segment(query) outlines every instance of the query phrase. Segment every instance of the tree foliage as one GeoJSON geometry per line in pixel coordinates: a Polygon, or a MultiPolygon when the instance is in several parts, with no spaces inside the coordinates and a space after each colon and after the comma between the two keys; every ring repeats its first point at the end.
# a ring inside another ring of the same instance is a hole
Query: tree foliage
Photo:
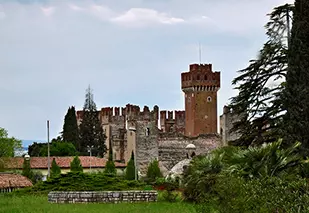
{"type": "Polygon", "coordinates": [[[23,166],[22,175],[30,179],[31,180],[33,180],[34,174],[31,168],[30,161],[30,159],[26,160],[28,159],[24,158],[23,166]]]}
{"type": "Polygon", "coordinates": [[[117,172],[113,159],[113,157],[112,146],[110,142],[109,148],[110,146],[109,151],[109,156],[108,161],[107,161],[105,166],[104,173],[105,174],[109,175],[114,176],[118,173],[117,172]]]}
{"type": "Polygon", "coordinates": [[[134,155],[133,150],[131,156],[131,157],[127,165],[126,170],[125,176],[127,180],[134,180],[135,178],[135,162],[134,164],[135,158],[134,160],[134,155]]]}
{"type": "Polygon", "coordinates": [[[103,157],[106,152],[106,147],[105,143],[106,137],[103,131],[101,123],[99,119],[99,113],[96,108],[96,105],[93,99],[93,95],[91,90],[89,86],[86,92],[85,102],[83,110],[83,118],[79,128],[80,138],[80,142],[81,146],[79,151],[82,153],[86,153],[87,151],[87,146],[94,146],[93,153],[93,155],[103,157]]]}
{"type": "Polygon", "coordinates": [[[61,174],[61,170],[57,163],[56,162],[54,157],[51,165],[51,170],[50,177],[52,178],[57,176],[61,174]]]}
{"type": "Polygon", "coordinates": [[[22,148],[22,145],[21,140],[17,140],[16,138],[12,137],[8,137],[8,133],[5,129],[0,127],[0,157],[14,157],[14,151],[17,149],[22,148]]]}
{"type": "Polygon", "coordinates": [[[71,107],[69,107],[69,108],[66,115],[65,114],[63,129],[62,133],[62,137],[63,141],[73,143],[76,149],[79,149],[79,136],[77,120],[76,115],[75,107],[73,106],[71,107]]]}
{"type": "Polygon", "coordinates": [[[159,162],[157,160],[153,160],[149,165],[147,171],[147,177],[149,180],[150,181],[154,181],[158,178],[163,177],[163,176],[160,170],[159,166],[159,162]]]}
{"type": "Polygon", "coordinates": [[[283,95],[284,107],[287,112],[284,118],[285,130],[285,138],[288,143],[293,143],[296,141],[302,142],[303,151],[309,154],[309,86],[308,82],[309,78],[309,38],[308,40],[309,32],[309,1],[305,0],[296,0],[295,3],[294,16],[289,49],[288,54],[288,70],[286,80],[286,88],[283,95]]]}
{"type": "MultiPolygon", "coordinates": [[[[77,154],[77,152],[74,145],[72,143],[68,142],[57,141],[53,141],[50,145],[50,155],[53,156],[73,156],[77,154]]],[[[47,143],[38,143],[34,142],[33,144],[29,146],[28,151],[29,155],[31,156],[44,157],[48,156],[48,148],[47,143]]]]}
{"type": "Polygon", "coordinates": [[[14,151],[22,148],[22,142],[13,137],[8,137],[8,133],[5,129],[0,127],[0,171],[4,171],[5,166],[7,158],[8,157],[14,157],[14,151]]]}
{"type": "Polygon", "coordinates": [[[268,40],[260,51],[257,59],[251,60],[248,67],[239,71],[240,75],[233,80],[232,85],[238,85],[234,88],[239,90],[239,94],[231,99],[231,107],[234,113],[240,115],[240,120],[235,122],[231,132],[237,132],[242,136],[237,140],[231,143],[243,146],[255,145],[259,145],[265,142],[270,142],[275,140],[280,137],[282,128],[281,123],[284,110],[282,105],[281,94],[284,88],[284,82],[287,71],[288,60],[287,59],[287,51],[288,49],[286,36],[289,31],[287,22],[290,20],[290,14],[294,6],[289,4],[274,8],[273,12],[269,14],[270,20],[266,25],[268,40]]]}
{"type": "Polygon", "coordinates": [[[80,160],[78,156],[77,157],[76,155],[70,164],[70,171],[73,172],[83,172],[83,168],[81,164],[80,160]]]}

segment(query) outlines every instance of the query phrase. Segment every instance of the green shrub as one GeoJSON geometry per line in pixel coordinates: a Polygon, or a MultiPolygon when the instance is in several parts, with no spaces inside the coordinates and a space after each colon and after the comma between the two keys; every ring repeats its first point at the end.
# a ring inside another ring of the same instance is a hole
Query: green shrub
{"type": "Polygon", "coordinates": [[[155,160],[151,162],[148,167],[147,174],[147,179],[148,179],[147,181],[151,182],[155,182],[156,179],[162,177],[163,177],[163,176],[160,170],[158,161],[156,160],[155,160]]]}
{"type": "Polygon", "coordinates": [[[240,177],[228,176],[220,176],[217,181],[214,187],[215,195],[204,204],[207,206],[215,204],[220,213],[230,213],[234,212],[243,213],[250,212],[255,213],[266,212],[264,213],[273,212],[308,212],[309,200],[309,187],[307,181],[298,177],[290,178],[269,177],[265,178],[252,179],[248,180],[240,177]]]}
{"type": "Polygon", "coordinates": [[[42,181],[44,176],[43,176],[42,172],[38,171],[35,171],[34,169],[33,174],[32,183],[35,184],[36,184],[41,181],[42,181]]]}
{"type": "MultiPolygon", "coordinates": [[[[40,193],[46,194],[51,191],[106,191],[104,190],[111,191],[134,190],[142,190],[146,184],[137,181],[131,180],[126,180],[122,178],[115,176],[108,176],[102,173],[89,173],[75,172],[71,172],[66,174],[60,174],[60,175],[43,182],[40,182],[32,187],[30,191],[27,188],[27,192],[30,192],[36,194],[37,193],[42,194],[40,193]]],[[[21,192],[16,193],[22,193],[22,189],[21,192]]]]}
{"type": "Polygon", "coordinates": [[[83,168],[81,164],[80,160],[78,156],[75,156],[73,160],[70,164],[70,171],[73,172],[83,172],[83,168]]]}
{"type": "Polygon", "coordinates": [[[61,170],[59,166],[57,164],[55,160],[55,159],[54,157],[52,162],[51,169],[50,177],[54,177],[59,175],[61,174],[61,170]]]}
{"type": "Polygon", "coordinates": [[[184,182],[184,196],[187,201],[198,202],[203,202],[211,197],[213,192],[213,187],[216,182],[217,177],[224,167],[222,159],[223,159],[224,153],[215,152],[217,153],[211,153],[206,156],[200,156],[193,159],[190,164],[183,178],[184,182]]]}
{"type": "Polygon", "coordinates": [[[111,176],[116,176],[117,172],[114,162],[110,160],[109,159],[106,163],[104,171],[104,174],[111,176]]]}
{"type": "Polygon", "coordinates": [[[30,164],[30,160],[28,160],[24,159],[23,164],[23,166],[22,175],[30,179],[31,180],[33,180],[34,174],[31,168],[30,164]]]}
{"type": "Polygon", "coordinates": [[[135,173],[136,173],[135,169],[134,154],[132,150],[131,158],[128,163],[126,169],[125,176],[127,180],[135,180],[135,173]]]}

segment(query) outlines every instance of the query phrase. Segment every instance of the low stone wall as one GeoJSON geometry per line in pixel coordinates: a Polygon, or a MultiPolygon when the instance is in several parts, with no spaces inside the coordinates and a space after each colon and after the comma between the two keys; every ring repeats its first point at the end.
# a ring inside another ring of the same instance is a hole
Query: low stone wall
{"type": "Polygon", "coordinates": [[[132,203],[133,202],[153,202],[157,201],[157,195],[158,195],[157,191],[67,191],[69,192],[61,191],[55,191],[48,194],[48,201],[52,203],[111,203],[128,202],[132,203]]]}

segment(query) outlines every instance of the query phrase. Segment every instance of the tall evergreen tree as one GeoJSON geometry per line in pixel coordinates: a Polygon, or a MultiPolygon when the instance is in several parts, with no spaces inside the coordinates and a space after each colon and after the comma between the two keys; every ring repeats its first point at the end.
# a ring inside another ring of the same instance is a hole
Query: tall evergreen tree
{"type": "Polygon", "coordinates": [[[55,177],[61,174],[61,170],[57,163],[56,162],[54,157],[51,165],[51,172],[50,174],[51,178],[55,177]]]}
{"type": "Polygon", "coordinates": [[[288,55],[288,70],[286,80],[286,88],[284,92],[284,106],[287,112],[284,118],[285,130],[285,141],[292,144],[296,141],[301,142],[304,153],[309,153],[309,79],[309,8],[309,0],[295,0],[294,18],[291,33],[291,37],[288,55]]]}
{"type": "Polygon", "coordinates": [[[258,58],[250,61],[250,65],[246,68],[239,71],[240,75],[233,80],[233,85],[239,85],[235,88],[239,90],[239,94],[231,99],[231,107],[235,113],[240,115],[240,120],[235,122],[231,132],[239,132],[241,137],[231,144],[244,146],[257,145],[266,142],[270,142],[276,140],[281,134],[282,117],[284,113],[280,96],[283,90],[284,86],[283,82],[287,71],[287,41],[286,36],[289,31],[289,26],[290,14],[294,6],[287,4],[275,8],[270,15],[270,20],[266,25],[268,40],[260,51],[258,58]]]}
{"type": "Polygon", "coordinates": [[[106,163],[105,167],[104,174],[111,175],[113,176],[117,174],[117,172],[113,159],[113,154],[111,140],[109,143],[109,154],[108,161],[106,163]]]}
{"type": "Polygon", "coordinates": [[[135,165],[134,160],[135,162],[134,155],[134,154],[132,150],[131,158],[128,163],[126,169],[125,178],[128,180],[134,180],[135,178],[135,165]]]}
{"type": "Polygon", "coordinates": [[[80,142],[81,146],[79,151],[86,154],[87,150],[87,146],[94,146],[93,153],[93,155],[103,157],[106,152],[106,147],[105,143],[106,137],[103,131],[101,123],[99,119],[99,113],[96,108],[96,105],[93,99],[93,95],[90,86],[89,86],[86,92],[84,108],[83,109],[83,116],[82,121],[80,125],[79,131],[80,135],[80,142]]]}
{"type": "Polygon", "coordinates": [[[79,138],[78,126],[77,121],[75,107],[73,106],[71,107],[69,107],[69,108],[66,115],[65,114],[63,129],[62,133],[62,137],[63,141],[73,143],[76,148],[76,149],[80,149],[79,138]]]}
{"type": "Polygon", "coordinates": [[[75,156],[71,163],[70,164],[70,171],[73,172],[83,172],[83,168],[81,164],[81,162],[78,156],[75,156]]]}
{"type": "Polygon", "coordinates": [[[29,178],[31,180],[33,180],[34,174],[31,168],[30,162],[30,158],[29,160],[25,159],[24,158],[23,166],[22,175],[29,178]]]}

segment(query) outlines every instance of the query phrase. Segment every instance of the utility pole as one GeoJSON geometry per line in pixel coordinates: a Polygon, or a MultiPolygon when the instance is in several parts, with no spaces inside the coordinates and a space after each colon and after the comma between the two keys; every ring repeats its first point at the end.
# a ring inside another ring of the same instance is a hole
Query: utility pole
{"type": "Polygon", "coordinates": [[[91,170],[91,163],[92,151],[93,146],[94,147],[93,144],[90,148],[90,146],[87,146],[88,151],[90,154],[90,160],[89,158],[90,164],[90,172],[91,170]]]}
{"type": "Polygon", "coordinates": [[[49,120],[47,120],[47,138],[48,152],[48,177],[50,177],[50,151],[49,136],[49,120]]]}

